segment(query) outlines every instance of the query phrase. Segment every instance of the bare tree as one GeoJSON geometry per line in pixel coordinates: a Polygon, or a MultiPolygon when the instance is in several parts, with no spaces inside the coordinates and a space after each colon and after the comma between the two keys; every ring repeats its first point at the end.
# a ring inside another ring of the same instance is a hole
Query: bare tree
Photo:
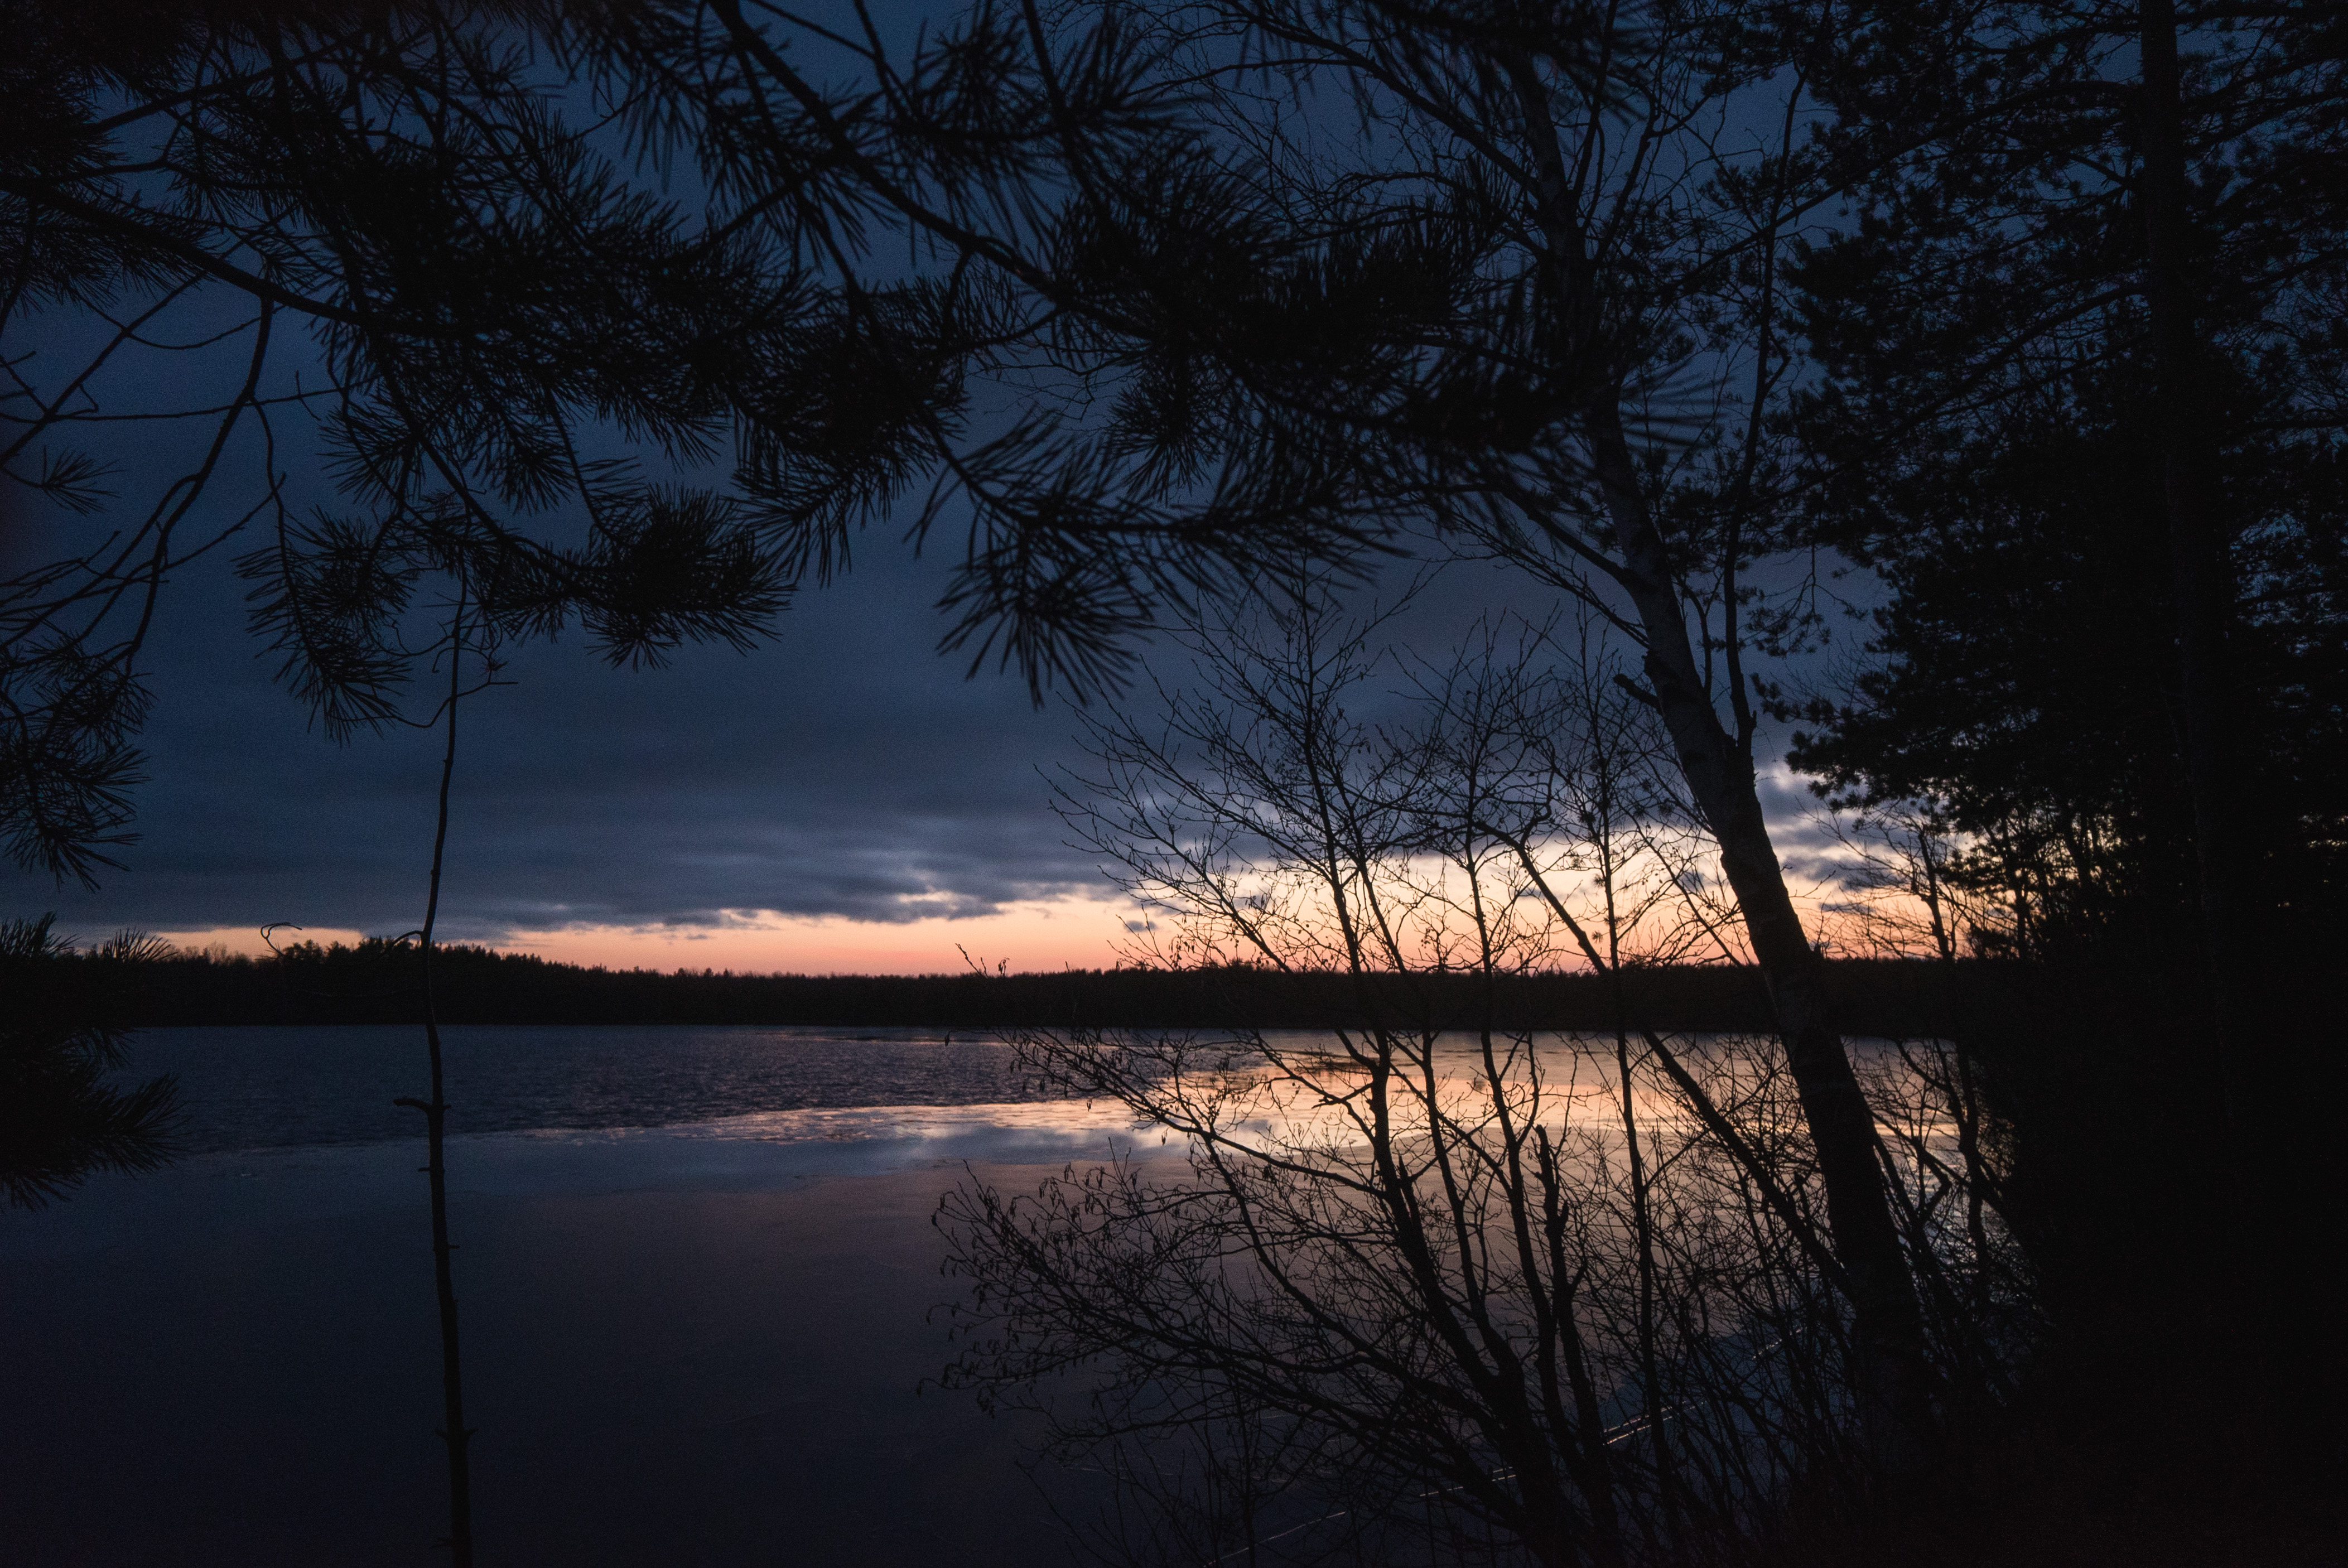
{"type": "Polygon", "coordinates": [[[460,579],[458,596],[448,610],[447,693],[427,723],[445,728],[425,918],[415,935],[419,957],[419,988],[428,1068],[428,1098],[402,1097],[394,1103],[423,1114],[427,1130],[428,1195],[441,1353],[444,1424],[441,1429],[448,1471],[449,1532],[445,1541],[456,1568],[470,1568],[474,1555],[469,1457],[469,1438],[464,1409],[460,1326],[455,1288],[447,1192],[445,1068],[433,961],[450,813],[450,797],[458,755],[459,709],[465,697],[481,690],[494,679],[495,662],[490,647],[469,645],[469,629],[476,645],[487,640],[467,623],[469,583],[460,579]],[[467,690],[464,665],[467,653],[475,653],[482,667],[481,685],[467,690]]]}
{"type": "MultiPolygon", "coordinates": [[[[977,1286],[953,1378],[1010,1398],[1042,1377],[1085,1365],[1107,1368],[1087,1408],[1056,1407],[1058,1442],[1128,1481],[1104,1547],[1139,1561],[1314,1561],[1343,1549],[1549,1563],[1643,1562],[1732,1539],[1794,1484],[1865,1472],[1859,1340],[1846,1268],[1829,1243],[1821,1173],[1798,1088],[1773,1041],[1671,1039],[1622,1009],[1612,1037],[1570,1038],[1501,1016],[1488,983],[1483,1017],[1446,1016],[1431,978],[1499,980],[1575,954],[1617,978],[1691,942],[1656,838],[1692,830],[1651,712],[1579,657],[1552,671],[1529,661],[1558,645],[1536,628],[1439,673],[1398,666],[1313,597],[1248,624],[1221,622],[1191,640],[1206,690],[1171,693],[1163,728],[1104,717],[1092,727],[1098,769],[1063,790],[1071,827],[1154,912],[1150,951],[1175,962],[1245,954],[1268,970],[1344,976],[1349,1000],[1323,1034],[1027,1031],[1017,1041],[1032,1070],[1063,1092],[1115,1103],[1181,1150],[1178,1170],[1132,1159],[1051,1179],[1024,1196],[969,1183],[941,1212],[956,1268],[977,1286]],[[1409,693],[1381,723],[1381,681],[1409,693]]],[[[1904,1240],[1973,1279],[1973,1233],[1946,1218],[1965,1206],[1934,1188],[1915,1204],[1904,1240]]],[[[1873,1087],[1941,1181],[1953,1157],[1905,1075],[1887,1070],[1873,1087]]]]}
{"type": "Polygon", "coordinates": [[[1083,303],[1066,340],[1084,350],[1070,406],[1114,402],[1102,429],[1123,466],[1085,466],[1128,505],[1217,536],[1285,496],[1381,541],[1406,525],[1431,526],[1451,544],[1512,562],[1597,612],[1640,649],[1637,690],[1661,718],[1686,796],[1712,835],[1745,950],[1765,980],[1825,1176],[1831,1241],[1858,1316],[1867,1427],[1882,1464],[1913,1469],[1933,1444],[1922,1321],[1867,1111],[1815,948],[1789,893],[1756,789],[1751,651],[1803,622],[1806,600],[1757,603],[1751,568],[1777,542],[1770,501],[1775,459],[1766,417],[1793,364],[1778,320],[1779,263],[1797,228],[1850,179],[1803,151],[1806,63],[1829,33],[1830,13],[1705,5],[1629,9],[1564,5],[1436,11],[1373,0],[1212,0],[1157,12],[1144,75],[1189,94],[1177,134],[1076,157],[1055,276],[1083,303]]]}

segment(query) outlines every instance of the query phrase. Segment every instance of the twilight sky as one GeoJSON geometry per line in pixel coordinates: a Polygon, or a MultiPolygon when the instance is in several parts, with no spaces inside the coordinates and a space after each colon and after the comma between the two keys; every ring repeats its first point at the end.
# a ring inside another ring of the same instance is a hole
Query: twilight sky
{"type": "MultiPolygon", "coordinates": [[[[688,650],[664,671],[613,671],[573,641],[523,649],[508,673],[519,684],[468,702],[457,779],[443,928],[450,937],[494,940],[603,961],[767,968],[951,968],[957,941],[1014,964],[1104,963],[1117,917],[1096,900],[1093,869],[1063,849],[1035,769],[1066,752],[1066,714],[1032,708],[1023,685],[1002,677],[963,681],[961,665],[934,655],[933,577],[901,550],[879,548],[831,590],[803,594],[757,654],[688,650]]],[[[64,924],[88,932],[124,923],[176,934],[218,933],[241,947],[262,923],[284,920],[324,932],[396,933],[421,921],[438,739],[417,732],[332,744],[313,729],[244,626],[241,586],[215,557],[176,580],[148,656],[157,697],[137,843],[95,896],[11,871],[4,901],[10,910],[57,909],[64,924]]]]}
{"type": "MultiPolygon", "coordinates": [[[[757,653],[685,650],[664,671],[610,670],[578,640],[518,650],[508,687],[466,704],[441,932],[598,964],[769,970],[939,972],[962,966],[959,948],[1021,968],[1107,965],[1132,908],[1115,899],[1090,859],[1066,849],[1040,771],[1076,757],[1074,718],[1055,703],[1036,709],[1015,676],[963,676],[963,660],[935,653],[946,560],[916,561],[887,526],[860,536],[854,571],[828,588],[803,592],[757,653]]],[[[423,917],[439,740],[419,732],[329,743],[273,676],[276,662],[249,633],[232,556],[263,542],[259,525],[174,575],[142,661],[155,695],[136,842],[95,893],[0,864],[0,916],[57,912],[64,929],[89,938],[126,926],[253,951],[263,924],[285,921],[324,939],[411,930],[423,917]]],[[[90,387],[104,412],[221,405],[242,376],[239,338],[211,350],[125,360],[90,387]]],[[[1454,567],[1402,630],[1418,653],[1444,655],[1478,614],[1510,603],[1537,614],[1550,607],[1514,579],[1483,567],[1454,567]]],[[[108,425],[123,507],[145,506],[211,433],[182,423],[108,425]]],[[[0,511],[0,572],[88,549],[121,520],[0,511]]],[[[249,422],[192,523],[217,529],[259,494],[262,456],[249,422]]],[[[278,459],[297,511],[334,500],[293,408],[280,410],[278,459]]],[[[71,359],[92,325],[53,318],[12,331],[11,350],[71,359]]],[[[234,300],[184,309],[154,332],[196,343],[233,324],[234,300]]],[[[1807,796],[1774,769],[1764,789],[1792,864],[1807,796]]],[[[305,365],[296,347],[272,372],[278,393],[292,391],[305,365]]]]}
{"type": "MultiPolygon", "coordinates": [[[[588,963],[798,971],[937,972],[961,966],[957,945],[1016,968],[1103,965],[1133,908],[1114,901],[1091,860],[1066,848],[1039,770],[1076,757],[1074,718],[1056,703],[1036,710],[1014,676],[963,676],[963,661],[932,651],[943,620],[930,607],[943,573],[874,530],[847,578],[801,593],[757,653],[688,650],[664,671],[612,670],[574,640],[522,650],[508,673],[518,684],[466,704],[442,924],[444,934],[588,963]]],[[[439,738],[410,732],[333,745],[312,727],[243,624],[242,593],[221,552],[175,578],[147,656],[158,703],[145,737],[150,777],[139,793],[141,837],[94,895],[11,869],[0,874],[0,912],[57,911],[62,926],[89,937],[126,925],[251,950],[264,922],[289,921],[325,938],[406,931],[422,918],[439,738]]],[[[1486,567],[1451,571],[1403,631],[1428,652],[1447,645],[1481,608],[1507,602],[1511,581],[1486,567]]],[[[1774,790],[1786,828],[1798,796],[1774,790]]]]}

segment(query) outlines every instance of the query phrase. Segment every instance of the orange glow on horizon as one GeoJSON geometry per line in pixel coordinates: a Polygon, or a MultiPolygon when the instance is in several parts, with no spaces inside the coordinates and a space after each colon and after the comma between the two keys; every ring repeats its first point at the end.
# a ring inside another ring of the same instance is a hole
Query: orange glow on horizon
{"type": "MultiPolygon", "coordinates": [[[[1000,962],[1014,972],[1114,967],[1129,906],[1102,900],[1066,899],[1010,905],[993,916],[888,923],[741,912],[738,919],[717,927],[636,927],[610,925],[511,933],[489,945],[508,952],[532,954],[557,962],[616,969],[730,970],[738,974],[953,974],[967,968],[963,952],[993,970],[1000,962]]],[[[182,949],[263,954],[269,950],[256,931],[236,927],[155,933],[182,949]]],[[[280,946],[301,941],[352,944],[364,935],[356,930],[316,929],[274,933],[280,946]]]]}
{"type": "Polygon", "coordinates": [[[1014,972],[1112,967],[1119,961],[1114,944],[1124,935],[1125,905],[1072,899],[1013,905],[994,915],[959,919],[932,918],[902,923],[856,921],[836,916],[792,917],[746,912],[742,923],[719,927],[674,928],[590,927],[542,932],[517,932],[497,945],[508,951],[532,953],[554,961],[613,968],[711,969],[754,973],[917,975],[960,973],[969,966],[963,951],[992,970],[1000,962],[1014,972]]]}
{"type": "MultiPolygon", "coordinates": [[[[728,911],[724,923],[705,926],[592,925],[513,931],[485,945],[561,963],[615,969],[728,971],[737,974],[891,975],[959,974],[976,962],[1021,973],[1117,967],[1131,937],[1125,924],[1142,912],[1124,899],[1070,897],[1008,905],[994,915],[960,919],[932,917],[896,923],[835,916],[793,916],[756,910],[728,911]]],[[[1900,890],[1879,890],[1855,898],[1823,883],[1793,891],[1805,924],[1836,957],[1921,955],[1931,950],[1919,902],[1900,890]]],[[[243,927],[156,932],[186,951],[215,949],[260,956],[269,950],[259,933],[243,927]]],[[[354,944],[363,936],[356,929],[286,928],[273,934],[280,946],[304,941],[354,944]]],[[[1718,962],[1724,954],[1701,944],[1678,954],[1681,962],[1718,962]]],[[[1560,946],[1551,960],[1568,970],[1584,967],[1579,954],[1560,946]]],[[[1716,911],[1720,930],[1734,934],[1734,911],[1716,911]]],[[[1677,914],[1667,910],[1655,918],[1669,923],[1677,914]]]]}

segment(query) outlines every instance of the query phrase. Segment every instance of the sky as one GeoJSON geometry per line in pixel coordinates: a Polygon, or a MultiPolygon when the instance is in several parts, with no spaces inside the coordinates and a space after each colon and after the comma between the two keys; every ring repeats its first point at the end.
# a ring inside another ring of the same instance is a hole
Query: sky
{"type": "MultiPolygon", "coordinates": [[[[1031,705],[1025,685],[1005,676],[963,680],[962,665],[932,652],[941,623],[929,609],[936,574],[901,551],[878,550],[844,581],[799,597],[759,651],[686,650],[666,670],[613,670],[575,640],[520,650],[505,674],[516,683],[467,701],[454,784],[441,934],[593,963],[768,970],[934,972],[960,966],[957,946],[1019,969],[1107,964],[1122,918],[1090,864],[1064,849],[1040,771],[1070,754],[1068,714],[1031,705]]],[[[95,894],[12,872],[4,898],[12,913],[56,909],[64,926],[87,934],[134,925],[190,944],[254,948],[263,924],[283,921],[327,940],[413,929],[423,919],[441,738],[417,731],[330,743],[273,677],[274,662],[244,629],[241,588],[217,556],[173,582],[146,658],[157,702],[142,742],[149,757],[135,843],[95,894]]]]}
{"type": "MultiPolygon", "coordinates": [[[[506,686],[466,702],[438,934],[584,963],[749,971],[939,973],[978,962],[1025,970],[1111,965],[1139,911],[1115,892],[1051,811],[1049,776],[1080,758],[1076,718],[1056,701],[1035,707],[1021,679],[936,653],[948,560],[919,560],[880,525],[860,538],[852,572],[829,586],[802,592],[757,651],[685,650],[664,670],[612,670],[577,639],[516,651],[506,686]]],[[[61,928],[88,940],[139,928],[188,945],[260,951],[263,926],[289,925],[276,939],[344,940],[412,931],[424,918],[440,739],[417,731],[330,742],[274,676],[276,661],[250,632],[232,555],[258,542],[251,532],[174,573],[141,662],[155,696],[135,841],[95,892],[0,864],[0,917],[57,912],[61,928]]],[[[207,354],[150,356],[93,386],[108,408],[224,402],[243,367],[232,341],[207,354]]],[[[1438,655],[1486,610],[1549,608],[1488,567],[1450,571],[1402,632],[1420,654],[1438,655]]],[[[108,449],[126,500],[167,484],[198,430],[129,425],[108,449]]],[[[22,563],[88,546],[120,520],[18,511],[0,515],[0,555],[22,563]]],[[[217,529],[256,490],[259,454],[244,440],[191,524],[217,529]]],[[[294,436],[279,450],[298,510],[333,500],[315,457],[294,436]]],[[[1806,841],[1807,791],[1773,768],[1764,789],[1788,847],[1806,841]]],[[[73,323],[12,330],[11,349],[67,355],[73,323]]],[[[182,316],[174,329],[193,342],[224,323],[182,316]]],[[[304,368],[297,351],[276,371],[282,389],[304,368]]],[[[1159,645],[1159,673],[1182,676],[1159,645]]]]}
{"type": "MultiPolygon", "coordinates": [[[[514,682],[464,705],[439,934],[585,964],[810,973],[940,973],[976,961],[1022,970],[1108,966],[1139,910],[1117,895],[1050,810],[1050,773],[1083,759],[1076,717],[1058,701],[1035,707],[1023,681],[934,651],[944,620],[932,606],[944,573],[875,530],[847,577],[799,594],[757,651],[687,650],[663,670],[612,669],[576,639],[520,649],[505,674],[514,682]]],[[[13,869],[0,874],[0,913],[57,913],[61,928],[92,939],[126,927],[157,932],[183,945],[260,951],[263,924],[297,925],[276,939],[332,941],[413,930],[424,915],[441,736],[414,731],[331,743],[273,676],[276,662],[244,627],[242,589],[218,552],[172,582],[146,657],[157,704],[144,736],[149,778],[139,792],[139,837],[94,893],[13,869]]],[[[1488,606],[1522,598],[1490,567],[1453,569],[1401,634],[1435,651],[1488,606]]],[[[1805,793],[1776,777],[1768,792],[1784,829],[1798,839],[1805,793]]],[[[1183,662],[1163,643],[1151,649],[1158,669],[1179,680],[1183,662]]]]}
{"type": "MultiPolygon", "coordinates": [[[[884,522],[857,538],[850,571],[826,586],[803,589],[757,650],[685,649],[664,669],[613,669],[576,637],[510,649],[505,686],[465,702],[438,935],[604,966],[812,973],[948,973],[975,963],[1023,971],[1113,965],[1144,912],[1117,893],[1051,810],[1051,777],[1083,759],[1077,717],[1057,699],[1036,707],[1021,677],[937,652],[951,554],[917,557],[884,522]]],[[[141,661],[156,702],[140,742],[148,756],[134,841],[94,892],[0,863],[0,918],[57,913],[61,930],[88,941],[134,928],[190,946],[263,952],[268,925],[279,940],[345,941],[414,931],[425,916],[441,737],[416,730],[330,741],[276,676],[279,661],[252,632],[233,557],[262,541],[260,522],[172,574],[141,661]]],[[[1486,614],[1555,608],[1522,578],[1486,564],[1456,564],[1440,574],[1393,634],[1420,656],[1441,657],[1486,614]]],[[[122,520],[15,509],[0,516],[0,569],[87,550],[122,520]]],[[[148,426],[108,449],[125,501],[167,486],[201,431],[148,426]]],[[[219,531],[256,493],[258,444],[245,441],[190,524],[191,539],[219,531]]],[[[1815,841],[1808,793],[1773,763],[1763,780],[1783,848],[1815,841]]],[[[102,398],[108,408],[204,397],[201,360],[164,361],[186,387],[130,377],[102,398]]],[[[281,463],[298,510],[333,501],[321,465],[281,419],[281,463]]],[[[1155,674],[1179,686],[1188,657],[1163,642],[1140,646],[1155,674]]],[[[1410,568],[1397,564],[1376,586],[1392,593],[1410,568]]]]}

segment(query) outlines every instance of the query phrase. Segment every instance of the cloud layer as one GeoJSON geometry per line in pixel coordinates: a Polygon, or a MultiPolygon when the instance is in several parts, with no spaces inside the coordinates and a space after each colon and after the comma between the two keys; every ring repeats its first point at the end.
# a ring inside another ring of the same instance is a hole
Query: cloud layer
{"type": "MultiPolygon", "coordinates": [[[[523,649],[506,674],[517,684],[468,701],[456,779],[442,923],[450,934],[479,939],[573,924],[669,926],[725,923],[727,911],[760,910],[889,923],[991,913],[1005,903],[1093,890],[1093,865],[1066,849],[1038,769],[1073,753],[1067,713],[1033,707],[1019,681],[990,676],[965,682],[961,665],[935,655],[934,573],[901,553],[875,550],[854,575],[797,602],[770,645],[749,655],[694,649],[661,671],[611,670],[576,644],[523,649]]],[[[150,777],[139,794],[141,838],[96,895],[11,871],[0,894],[14,910],[57,909],[71,925],[185,929],[284,922],[395,932],[421,921],[433,829],[439,738],[412,731],[333,746],[313,729],[244,629],[241,586],[214,561],[174,582],[149,655],[158,707],[146,736],[150,777]]]]}
{"type": "MultiPolygon", "coordinates": [[[[690,649],[664,670],[613,670],[575,642],[519,649],[506,673],[514,684],[466,703],[439,928],[452,939],[499,942],[520,933],[640,931],[656,936],[739,930],[774,916],[829,918],[900,930],[914,922],[971,920],[1111,892],[1089,857],[1066,847],[1044,774],[1080,758],[1075,717],[1056,704],[1035,709],[1017,677],[990,673],[966,681],[962,662],[933,651],[943,621],[932,605],[945,574],[879,536],[843,581],[801,596],[757,653],[690,649]]],[[[57,911],[69,931],[250,929],[273,922],[389,934],[421,923],[432,839],[440,737],[411,731],[331,745],[272,676],[276,664],[244,629],[244,603],[221,552],[174,581],[148,655],[157,698],[137,842],[96,894],[11,871],[0,874],[0,912],[57,911]]],[[[1449,572],[1392,634],[1431,655],[1446,649],[1523,583],[1469,567],[1449,572]]],[[[1761,781],[1789,866],[1800,878],[1831,877],[1832,847],[1795,820],[1808,801],[1799,784],[1771,765],[1761,781]]],[[[1076,939],[1066,962],[1106,962],[1097,933],[1076,939]]]]}

